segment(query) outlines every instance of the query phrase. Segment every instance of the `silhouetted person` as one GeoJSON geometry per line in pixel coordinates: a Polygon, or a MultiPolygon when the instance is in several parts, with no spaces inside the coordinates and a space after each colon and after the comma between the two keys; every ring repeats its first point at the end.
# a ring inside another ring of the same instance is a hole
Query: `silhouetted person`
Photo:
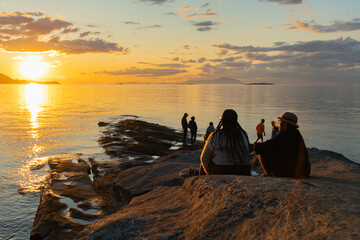
{"type": "Polygon", "coordinates": [[[184,115],[181,120],[181,122],[183,130],[183,145],[187,144],[186,143],[187,133],[188,125],[187,118],[188,114],[186,113],[184,113],[184,115]]]}
{"type": "Polygon", "coordinates": [[[280,132],[277,136],[263,143],[259,143],[254,146],[254,150],[259,156],[259,161],[264,171],[264,175],[269,176],[289,177],[298,178],[308,178],[310,175],[311,167],[309,160],[308,153],[303,138],[298,130],[297,119],[297,115],[286,111],[280,118],[279,126],[280,132]]]}
{"type": "Polygon", "coordinates": [[[215,131],[215,127],[213,126],[213,122],[210,122],[208,127],[207,128],[204,138],[205,143],[206,141],[210,135],[211,133],[215,131]]]}
{"type": "Polygon", "coordinates": [[[189,127],[191,135],[191,144],[194,144],[196,140],[197,130],[197,125],[195,121],[195,117],[193,116],[192,116],[190,121],[189,122],[189,127]]]}
{"type": "Polygon", "coordinates": [[[263,141],[263,136],[267,135],[265,133],[265,127],[264,125],[265,119],[261,119],[261,121],[256,127],[257,136],[257,140],[254,142],[257,143],[259,139],[260,140],[261,140],[262,143],[263,141]]]}
{"type": "Polygon", "coordinates": [[[271,137],[272,138],[279,134],[279,128],[276,123],[275,121],[271,121],[272,128],[271,137]]]}
{"type": "Polygon", "coordinates": [[[210,136],[203,149],[201,156],[200,174],[204,173],[209,174],[226,174],[247,175],[251,175],[249,146],[249,142],[247,134],[240,125],[237,120],[237,113],[231,109],[226,109],[222,115],[219,123],[214,133],[210,135],[210,136]]]}

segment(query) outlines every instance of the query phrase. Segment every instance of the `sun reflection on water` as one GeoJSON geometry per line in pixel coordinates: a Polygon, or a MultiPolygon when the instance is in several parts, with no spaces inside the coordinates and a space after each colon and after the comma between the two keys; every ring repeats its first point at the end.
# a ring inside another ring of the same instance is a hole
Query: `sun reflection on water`
{"type": "Polygon", "coordinates": [[[38,170],[47,165],[48,157],[39,157],[39,154],[44,151],[44,147],[39,143],[41,136],[38,129],[42,126],[41,121],[39,121],[39,115],[44,109],[45,102],[47,101],[45,94],[45,88],[48,86],[37,84],[32,83],[24,86],[24,90],[23,94],[24,98],[24,104],[30,114],[28,120],[29,120],[28,131],[27,131],[30,136],[35,142],[29,147],[28,154],[29,158],[19,170],[19,175],[23,176],[22,177],[22,181],[20,183],[19,193],[24,194],[30,192],[38,192],[43,187],[43,183],[47,176],[45,176],[32,171],[38,170]]]}
{"type": "Polygon", "coordinates": [[[32,129],[31,134],[34,138],[38,138],[38,133],[34,130],[38,128],[39,128],[40,125],[38,120],[38,116],[39,112],[43,111],[44,107],[43,106],[45,100],[44,91],[44,85],[37,84],[31,83],[33,84],[27,84],[25,87],[25,97],[26,107],[28,108],[30,115],[30,125],[32,129]]]}

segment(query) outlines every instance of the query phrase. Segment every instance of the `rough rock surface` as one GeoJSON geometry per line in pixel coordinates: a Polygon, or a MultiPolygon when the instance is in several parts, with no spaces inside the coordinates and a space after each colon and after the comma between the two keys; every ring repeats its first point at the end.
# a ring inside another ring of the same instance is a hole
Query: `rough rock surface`
{"type": "Polygon", "coordinates": [[[47,183],[41,197],[40,202],[34,221],[30,239],[73,239],[81,229],[88,224],[103,217],[103,209],[105,206],[97,194],[89,177],[90,167],[84,160],[78,158],[76,162],[71,158],[53,158],[48,161],[51,171],[47,178],[47,183]],[[90,209],[95,210],[95,213],[85,213],[90,209]]]}
{"type": "MultiPolygon", "coordinates": [[[[148,166],[149,178],[143,175],[145,170],[141,167],[129,169],[118,175],[117,182],[136,194],[145,193],[137,197],[132,198],[131,202],[121,210],[86,227],[83,231],[79,233],[76,239],[360,239],[360,201],[360,166],[335,153],[316,149],[309,149],[311,160],[313,166],[312,177],[306,180],[297,180],[288,178],[244,176],[198,176],[187,178],[183,185],[171,184],[164,184],[163,179],[156,179],[158,169],[163,169],[164,176],[171,175],[173,170],[167,167],[170,161],[174,165],[178,162],[187,162],[192,164],[191,159],[198,161],[199,152],[193,153],[184,152],[177,154],[177,158],[164,158],[153,166],[148,166]]],[[[177,178],[174,173],[173,179],[177,178]]]]}
{"type": "MultiPolygon", "coordinates": [[[[114,158],[108,162],[99,162],[94,159],[90,158],[89,163],[81,159],[74,159],[70,156],[50,159],[47,163],[51,171],[47,178],[47,182],[41,196],[40,203],[33,224],[30,239],[73,239],[81,229],[87,225],[121,209],[123,205],[128,204],[134,195],[115,181],[120,173],[131,168],[154,165],[154,159],[170,152],[169,148],[176,144],[176,140],[181,140],[181,135],[170,128],[141,121],[125,120],[115,124],[99,122],[100,127],[108,126],[99,141],[104,148],[106,153],[114,158]],[[93,180],[89,177],[91,172],[93,180]]],[[[202,146],[199,145],[187,147],[192,150],[202,146]]],[[[176,171],[185,165],[180,164],[176,171]]],[[[179,178],[175,181],[181,180],[181,185],[184,180],[179,178]]],[[[42,166],[46,165],[45,161],[42,166]]]]}
{"type": "MultiPolygon", "coordinates": [[[[315,149],[308,149],[312,168],[311,178],[304,180],[297,180],[288,178],[249,176],[219,176],[221,175],[182,177],[178,174],[185,168],[198,168],[201,144],[172,151],[156,145],[173,142],[172,136],[179,137],[172,129],[133,120],[127,123],[119,122],[116,126],[109,124],[99,142],[104,148],[115,147],[114,151],[106,151],[114,160],[102,163],[90,158],[91,168],[94,176],[93,187],[95,193],[100,199],[103,216],[100,220],[94,219],[92,224],[71,226],[71,233],[60,235],[65,239],[138,239],[360,239],[360,165],[354,163],[337,153],[315,149]],[[150,140],[154,149],[139,150],[136,146],[128,148],[127,144],[149,143],[150,140]],[[151,140],[157,131],[163,131],[156,140],[151,140]],[[151,156],[155,153],[163,156],[154,160],[151,156]]],[[[56,203],[56,197],[52,197],[49,201],[44,203],[57,206],[55,212],[65,207],[56,203]]],[[[68,212],[75,218],[79,213],[76,208],[68,212]]],[[[66,171],[66,166],[57,166],[55,169],[66,171]]],[[[61,224],[71,225],[64,220],[61,224]]],[[[52,239],[46,236],[38,239],[52,239]]],[[[47,197],[46,190],[42,198],[47,197]]],[[[54,213],[46,212],[51,217],[54,213]]],[[[82,196],[76,196],[79,201],[82,196]]]]}

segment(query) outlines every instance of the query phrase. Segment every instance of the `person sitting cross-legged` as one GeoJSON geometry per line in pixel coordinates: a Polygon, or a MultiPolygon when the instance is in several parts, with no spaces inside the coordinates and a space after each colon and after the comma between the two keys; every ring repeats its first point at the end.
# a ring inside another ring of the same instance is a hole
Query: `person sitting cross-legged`
{"type": "Polygon", "coordinates": [[[269,176],[287,177],[304,179],[310,176],[311,167],[307,150],[303,138],[298,129],[297,120],[297,116],[290,112],[285,112],[279,119],[279,127],[280,133],[273,138],[263,143],[256,143],[253,150],[259,155],[259,161],[264,171],[264,175],[269,176]]]}
{"type": "Polygon", "coordinates": [[[238,117],[236,112],[231,109],[226,109],[222,115],[219,123],[215,131],[211,134],[206,142],[201,155],[201,159],[200,174],[218,174],[241,175],[251,175],[249,144],[247,133],[241,127],[237,120],[238,117]]]}

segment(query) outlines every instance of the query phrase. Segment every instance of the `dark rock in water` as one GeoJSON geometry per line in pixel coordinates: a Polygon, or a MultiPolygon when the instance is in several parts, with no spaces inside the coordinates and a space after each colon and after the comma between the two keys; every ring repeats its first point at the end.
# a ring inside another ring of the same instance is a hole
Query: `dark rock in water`
{"type": "Polygon", "coordinates": [[[102,127],[107,126],[111,123],[108,123],[100,121],[98,124],[99,127],[102,127]]]}
{"type": "Polygon", "coordinates": [[[103,136],[99,140],[99,144],[104,147],[106,153],[111,156],[116,156],[118,157],[131,154],[132,155],[148,155],[152,156],[154,155],[161,156],[167,154],[169,149],[173,144],[173,142],[178,142],[182,141],[182,134],[178,133],[174,130],[167,127],[156,124],[144,122],[139,120],[127,119],[128,120],[121,121],[116,124],[111,126],[113,130],[103,132],[103,136]]]}

